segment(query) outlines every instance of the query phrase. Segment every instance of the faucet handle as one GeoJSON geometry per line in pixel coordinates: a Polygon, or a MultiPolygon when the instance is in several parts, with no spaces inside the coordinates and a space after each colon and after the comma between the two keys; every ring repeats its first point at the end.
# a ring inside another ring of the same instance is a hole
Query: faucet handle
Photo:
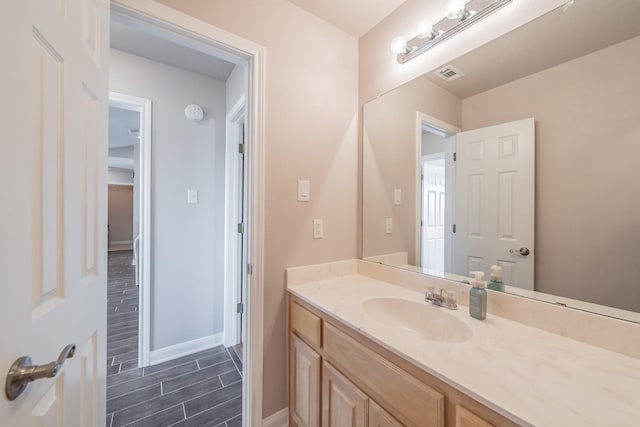
{"type": "Polygon", "coordinates": [[[444,301],[443,305],[447,308],[453,309],[457,309],[457,303],[456,296],[457,298],[457,293],[455,290],[451,289],[441,289],[441,294],[444,299],[444,301]]]}

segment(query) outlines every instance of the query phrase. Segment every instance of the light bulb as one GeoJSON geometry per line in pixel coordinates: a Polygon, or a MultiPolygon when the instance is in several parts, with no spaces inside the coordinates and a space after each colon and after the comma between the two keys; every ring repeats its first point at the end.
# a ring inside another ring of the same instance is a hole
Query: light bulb
{"type": "Polygon", "coordinates": [[[390,46],[391,50],[394,54],[398,54],[405,53],[406,51],[406,41],[404,37],[398,36],[393,39],[390,46]]]}
{"type": "Polygon", "coordinates": [[[446,17],[451,20],[458,19],[465,9],[466,4],[466,0],[448,0],[446,8],[446,17]]]}
{"type": "Polygon", "coordinates": [[[419,22],[417,29],[417,35],[420,39],[421,38],[431,37],[433,33],[433,26],[431,22],[431,21],[426,20],[419,22]]]}

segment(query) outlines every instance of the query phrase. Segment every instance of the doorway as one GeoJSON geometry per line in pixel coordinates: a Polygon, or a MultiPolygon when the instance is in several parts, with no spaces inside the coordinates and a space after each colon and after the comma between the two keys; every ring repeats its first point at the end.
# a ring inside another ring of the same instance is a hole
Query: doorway
{"type": "Polygon", "coordinates": [[[418,164],[416,170],[419,175],[416,199],[418,201],[417,223],[418,237],[416,235],[418,260],[423,271],[428,274],[444,277],[446,272],[451,272],[453,248],[453,232],[455,189],[455,164],[456,134],[460,129],[447,123],[422,113],[417,112],[417,123],[416,146],[418,164]]]}
{"type": "MultiPolygon", "coordinates": [[[[203,54],[218,53],[228,59],[234,56],[236,61],[245,63],[246,99],[242,119],[238,124],[242,125],[242,137],[245,141],[242,168],[237,168],[242,191],[242,202],[238,210],[243,221],[235,224],[233,231],[238,235],[238,224],[242,224],[243,233],[238,245],[239,262],[236,267],[238,285],[235,290],[245,308],[236,318],[236,326],[242,347],[240,358],[230,357],[239,370],[245,369],[243,379],[236,385],[242,389],[241,407],[243,416],[240,421],[247,426],[261,422],[262,334],[252,334],[252,325],[261,326],[256,321],[261,317],[262,303],[261,289],[262,277],[262,207],[263,202],[262,157],[262,132],[260,127],[262,106],[262,48],[212,28],[207,28],[203,36],[201,23],[168,10],[134,11],[117,3],[112,6],[112,18],[122,23],[126,21],[139,30],[148,30],[156,36],[160,35],[175,44],[182,44],[203,54]],[[200,31],[193,33],[183,29],[196,27],[200,31]],[[224,45],[216,41],[215,38],[224,40],[224,45]]],[[[143,372],[159,369],[162,363],[182,363],[185,359],[173,358],[185,352],[203,344],[208,346],[218,338],[204,341],[196,339],[179,348],[171,345],[158,349],[156,340],[152,332],[151,343],[151,367],[143,368],[143,372]]],[[[204,203],[204,193],[187,194],[186,200],[198,200],[192,204],[204,203]]],[[[212,111],[204,105],[204,122],[211,118],[212,111]]],[[[182,135],[181,141],[197,145],[197,141],[182,135]]],[[[156,139],[157,131],[154,125],[154,153],[157,152],[156,139]]],[[[161,108],[154,98],[154,111],[161,108]]],[[[154,167],[154,176],[161,175],[161,171],[154,167]]],[[[155,287],[156,277],[152,273],[151,278],[155,287]]],[[[203,125],[195,122],[189,126],[195,127],[203,125]]],[[[225,214],[217,218],[226,222],[225,214]]],[[[216,119],[215,123],[222,129],[221,122],[216,119]]],[[[221,382],[225,388],[227,382],[220,377],[221,382]]],[[[216,169],[222,171],[224,179],[225,167],[216,169]]],[[[219,251],[220,259],[225,252],[219,251]]],[[[184,112],[180,110],[185,121],[184,112]]],[[[234,418],[233,424],[239,421],[234,418]]],[[[141,312],[145,311],[141,304],[141,312]]],[[[201,365],[199,358],[196,363],[201,365]]]]}

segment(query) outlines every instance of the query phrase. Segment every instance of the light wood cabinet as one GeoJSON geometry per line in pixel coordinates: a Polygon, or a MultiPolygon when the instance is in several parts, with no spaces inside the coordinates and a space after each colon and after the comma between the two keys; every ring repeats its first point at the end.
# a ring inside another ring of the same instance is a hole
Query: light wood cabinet
{"type": "Polygon", "coordinates": [[[345,371],[353,375],[354,381],[379,403],[395,409],[395,414],[402,423],[409,426],[432,427],[444,427],[445,400],[444,395],[408,374],[397,366],[370,349],[356,341],[330,324],[325,324],[324,331],[324,351],[327,357],[345,371]]]}
{"type": "Polygon", "coordinates": [[[399,422],[390,414],[382,408],[376,403],[372,400],[369,400],[369,416],[368,427],[403,427],[403,425],[399,422]]]}
{"type": "Polygon", "coordinates": [[[296,336],[292,336],[290,363],[291,362],[290,409],[292,425],[300,427],[320,427],[320,380],[321,358],[317,353],[296,336]]]}
{"type": "Polygon", "coordinates": [[[456,420],[455,427],[493,427],[493,425],[487,422],[475,414],[460,405],[456,405],[456,420]]]}
{"type": "Polygon", "coordinates": [[[319,349],[322,345],[322,320],[308,310],[296,303],[292,303],[290,312],[291,326],[292,330],[296,331],[299,335],[305,338],[314,347],[319,349]]]}
{"type": "Polygon", "coordinates": [[[289,326],[290,345],[289,360],[289,401],[290,425],[297,427],[489,427],[518,426],[509,420],[446,383],[314,307],[295,297],[290,297],[289,326]]]}
{"type": "Polygon", "coordinates": [[[351,382],[327,362],[323,362],[322,401],[322,427],[367,427],[368,407],[368,397],[351,382]]]}

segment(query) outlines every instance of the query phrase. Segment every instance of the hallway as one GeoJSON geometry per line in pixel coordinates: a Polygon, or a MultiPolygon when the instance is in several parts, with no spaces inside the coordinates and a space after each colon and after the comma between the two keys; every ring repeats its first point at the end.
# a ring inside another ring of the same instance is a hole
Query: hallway
{"type": "Polygon", "coordinates": [[[235,351],[220,346],[207,350],[146,368],[138,368],[138,290],[135,284],[131,251],[115,251],[108,254],[107,383],[107,427],[136,426],[164,427],[173,426],[189,426],[236,427],[242,425],[242,364],[235,351]]]}

